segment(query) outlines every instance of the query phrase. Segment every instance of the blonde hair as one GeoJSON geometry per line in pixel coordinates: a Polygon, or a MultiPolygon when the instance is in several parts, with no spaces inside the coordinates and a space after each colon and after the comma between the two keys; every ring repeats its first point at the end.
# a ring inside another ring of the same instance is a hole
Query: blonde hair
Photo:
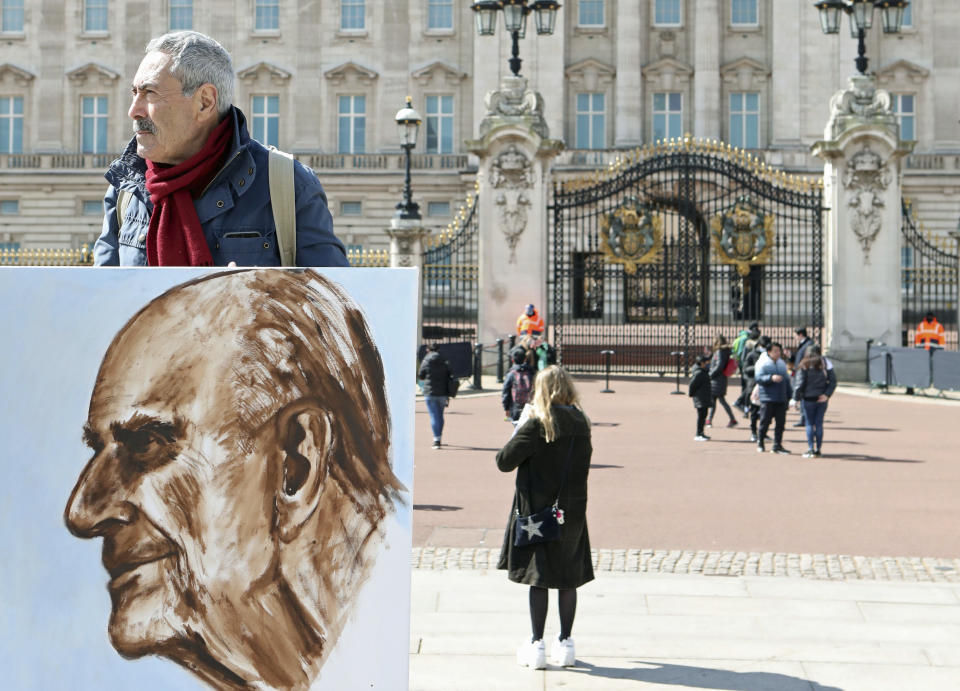
{"type": "Polygon", "coordinates": [[[534,385],[532,415],[542,423],[546,440],[551,443],[556,437],[556,431],[552,409],[552,405],[574,406],[579,408],[579,397],[572,379],[566,370],[556,365],[550,365],[537,374],[534,385]]]}

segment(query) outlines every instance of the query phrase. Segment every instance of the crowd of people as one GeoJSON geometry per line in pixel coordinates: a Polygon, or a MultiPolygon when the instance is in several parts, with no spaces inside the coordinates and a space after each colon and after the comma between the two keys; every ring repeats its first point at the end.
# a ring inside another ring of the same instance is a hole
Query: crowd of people
{"type": "Polygon", "coordinates": [[[688,393],[697,412],[695,441],[704,442],[711,440],[705,430],[711,428],[718,403],[723,407],[729,419],[726,427],[734,427],[739,423],[726,400],[729,378],[740,372],[741,391],[734,404],[750,423],[750,441],[756,444],[757,452],[765,452],[771,424],[773,428],[773,442],[769,450],[776,454],[790,454],[783,443],[788,407],[793,406],[801,413],[795,426],[806,428],[807,449],[803,456],[809,458],[820,457],[823,440],[823,425],[828,400],[835,390],[837,381],[832,364],[802,326],[795,329],[796,343],[788,352],[781,343],[761,333],[759,324],[755,323],[740,332],[735,340],[730,344],[722,334],[716,337],[709,353],[702,353],[697,357],[692,370],[688,393]]]}

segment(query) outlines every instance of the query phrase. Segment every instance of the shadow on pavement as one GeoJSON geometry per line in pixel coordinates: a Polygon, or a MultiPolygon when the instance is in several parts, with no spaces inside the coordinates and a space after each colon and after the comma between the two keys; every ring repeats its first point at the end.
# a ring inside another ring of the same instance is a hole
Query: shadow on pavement
{"type": "Polygon", "coordinates": [[[591,463],[589,467],[591,470],[596,469],[622,469],[623,467],[622,465],[606,464],[595,464],[591,463]]]}
{"type": "Polygon", "coordinates": [[[464,450],[473,451],[496,452],[500,451],[500,447],[478,447],[472,446],[443,443],[443,449],[448,450],[464,450]]]}
{"type": "Polygon", "coordinates": [[[458,506],[431,504],[414,504],[413,510],[445,512],[456,511],[462,510],[462,507],[458,506]]]}
{"type": "Polygon", "coordinates": [[[825,423],[825,429],[830,429],[846,431],[854,431],[877,432],[894,432],[899,430],[892,428],[864,427],[832,427],[827,423],[825,423]]]}
{"type": "Polygon", "coordinates": [[[617,422],[603,422],[591,421],[591,427],[617,427],[621,424],[617,422]]]}
{"type": "Polygon", "coordinates": [[[623,679],[678,686],[726,691],[843,691],[839,688],[821,685],[815,682],[784,674],[764,672],[742,672],[682,665],[636,661],[633,663],[645,666],[629,669],[597,666],[577,660],[576,667],[566,669],[571,672],[616,679],[623,679]]]}
{"type": "Polygon", "coordinates": [[[891,459],[882,457],[863,454],[823,454],[820,459],[867,462],[907,463],[913,463],[918,464],[925,463],[925,461],[912,459],[891,459]]]}

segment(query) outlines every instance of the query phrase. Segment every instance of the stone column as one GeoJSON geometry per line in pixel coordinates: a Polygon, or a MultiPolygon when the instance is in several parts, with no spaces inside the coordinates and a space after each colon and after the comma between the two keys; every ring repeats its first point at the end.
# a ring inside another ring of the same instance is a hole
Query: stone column
{"type": "Polygon", "coordinates": [[[611,123],[614,129],[614,146],[621,148],[640,146],[643,141],[642,121],[643,105],[643,95],[641,79],[642,56],[640,36],[644,34],[641,24],[641,12],[638,10],[622,12],[618,17],[607,20],[614,23],[616,34],[616,61],[617,69],[615,85],[615,117],[611,123]]]}
{"type": "Polygon", "coordinates": [[[547,205],[550,194],[552,161],[563,146],[561,141],[551,139],[543,114],[543,101],[540,94],[528,89],[526,78],[509,76],[502,79],[500,90],[488,93],[485,101],[487,114],[479,128],[480,139],[466,141],[467,149],[478,157],[479,285],[479,342],[490,346],[498,338],[514,333],[515,323],[525,304],[534,303],[549,328],[551,317],[546,293],[547,249],[547,205]]]}
{"type": "Polygon", "coordinates": [[[390,239],[390,267],[416,267],[418,271],[417,318],[417,341],[418,349],[422,341],[423,324],[422,315],[423,291],[423,281],[422,260],[424,248],[424,239],[430,233],[429,229],[423,227],[421,219],[406,219],[396,216],[391,219],[390,227],[386,231],[390,239]]]}
{"type": "Polygon", "coordinates": [[[850,79],[849,88],[835,93],[830,103],[831,112],[824,139],[813,146],[813,153],[824,160],[824,204],[827,209],[824,248],[824,345],[841,379],[864,381],[866,376],[865,349],[867,339],[899,346],[901,335],[901,196],[900,161],[912,148],[912,143],[902,142],[888,91],[877,89],[873,77],[858,75],[850,79]]]}
{"type": "MultiPolygon", "coordinates": [[[[720,61],[721,47],[720,43],[723,21],[718,0],[698,0],[695,4],[693,53],[694,53],[693,123],[694,137],[726,139],[721,133],[720,121],[721,104],[720,61]]],[[[694,2],[687,6],[693,8],[694,2]]]]}

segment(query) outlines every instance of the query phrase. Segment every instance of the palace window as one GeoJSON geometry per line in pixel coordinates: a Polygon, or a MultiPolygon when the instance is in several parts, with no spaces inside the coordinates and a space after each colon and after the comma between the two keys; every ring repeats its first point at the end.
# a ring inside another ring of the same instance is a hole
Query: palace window
{"type": "Polygon", "coordinates": [[[427,28],[430,30],[453,30],[453,0],[428,0],[428,15],[427,28]]]}
{"type": "Polygon", "coordinates": [[[171,31],[180,30],[193,30],[193,0],[170,0],[169,11],[169,28],[171,31]]]}
{"type": "Polygon", "coordinates": [[[84,32],[91,33],[102,33],[108,31],[108,0],[85,0],[84,5],[84,32]]]}
{"type": "Polygon", "coordinates": [[[754,92],[735,92],[730,94],[729,121],[729,143],[733,146],[746,149],[754,149],[759,148],[759,132],[760,124],[759,101],[759,94],[754,92]]]}
{"type": "Polygon", "coordinates": [[[0,97],[0,153],[8,154],[13,153],[22,153],[23,147],[23,128],[24,118],[22,97],[0,97]]]}
{"type": "Polygon", "coordinates": [[[365,0],[341,0],[341,30],[348,31],[356,31],[365,29],[365,0]]]}
{"type": "Polygon", "coordinates": [[[255,0],[255,22],[254,27],[256,31],[279,31],[279,0],[255,0]]]}
{"type": "Polygon", "coordinates": [[[252,97],[252,114],[253,138],[267,146],[279,147],[279,95],[261,95],[252,97]]]}
{"type": "Polygon", "coordinates": [[[681,137],[683,126],[682,116],[683,112],[682,106],[683,100],[681,92],[658,92],[653,94],[653,126],[652,137],[654,141],[681,137]]]}
{"type": "Polygon", "coordinates": [[[108,100],[106,96],[93,96],[81,98],[81,153],[103,153],[107,151],[107,131],[108,115],[107,108],[108,100]]]}
{"type": "Polygon", "coordinates": [[[2,32],[7,33],[22,33],[24,30],[24,0],[2,0],[2,32]]]}
{"type": "Polygon", "coordinates": [[[654,13],[654,24],[657,26],[680,26],[682,23],[682,4],[681,0],[655,0],[654,13]]]}
{"type": "Polygon", "coordinates": [[[576,149],[602,149],[606,146],[605,123],[605,93],[578,93],[576,99],[576,149]]]}
{"type": "Polygon", "coordinates": [[[731,0],[731,24],[735,26],[741,25],[750,26],[756,26],[758,23],[758,0],[731,0]]]}
{"type": "Polygon", "coordinates": [[[581,27],[601,27],[605,25],[604,16],[604,0],[580,0],[578,6],[578,25],[581,27]]]}
{"type": "Polygon", "coordinates": [[[454,122],[453,95],[427,95],[426,100],[426,112],[425,116],[426,132],[425,149],[427,153],[446,154],[453,152],[453,128],[454,122]]]}
{"type": "Polygon", "coordinates": [[[900,127],[900,139],[907,141],[916,140],[916,125],[915,96],[912,94],[901,94],[892,94],[893,100],[893,112],[897,116],[900,127]]]}
{"type": "Polygon", "coordinates": [[[365,153],[366,104],[364,95],[343,95],[338,97],[338,153],[365,153]]]}

